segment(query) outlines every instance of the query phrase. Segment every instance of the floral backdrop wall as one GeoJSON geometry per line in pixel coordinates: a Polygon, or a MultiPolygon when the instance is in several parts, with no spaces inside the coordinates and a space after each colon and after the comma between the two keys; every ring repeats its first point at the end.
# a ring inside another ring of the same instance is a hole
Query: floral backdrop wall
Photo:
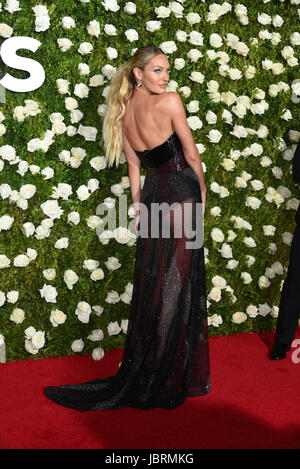
{"type": "MultiPolygon", "coordinates": [[[[299,203],[299,189],[291,174],[293,156],[300,133],[300,114],[299,34],[300,0],[202,1],[180,1],[66,0],[62,1],[8,0],[0,3],[0,44],[15,36],[36,38],[41,44],[34,53],[27,49],[18,50],[18,55],[36,60],[45,70],[45,80],[39,88],[29,92],[15,92],[0,86],[0,347],[6,350],[6,360],[49,357],[75,353],[92,353],[94,360],[100,360],[108,349],[124,346],[127,328],[131,296],[136,240],[129,228],[119,225],[113,231],[106,228],[107,212],[117,210],[121,197],[127,196],[128,225],[133,218],[126,160],[123,154],[119,168],[107,168],[104,155],[101,126],[110,81],[117,67],[129,59],[137,48],[149,44],[157,45],[168,55],[171,71],[167,90],[179,93],[185,106],[187,118],[204,167],[207,189],[207,202],[205,218],[205,249],[209,330],[211,335],[264,330],[274,327],[295,224],[295,212],[299,203]]],[[[0,59],[1,79],[7,72],[19,79],[28,78],[28,72],[11,68],[0,59]]],[[[141,185],[146,176],[142,168],[141,185]]]]}

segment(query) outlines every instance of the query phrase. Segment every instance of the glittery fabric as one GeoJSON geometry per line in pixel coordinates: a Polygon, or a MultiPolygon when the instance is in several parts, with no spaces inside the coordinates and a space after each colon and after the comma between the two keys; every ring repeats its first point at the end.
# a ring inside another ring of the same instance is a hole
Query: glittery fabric
{"type": "MultiPolygon", "coordinates": [[[[137,235],[132,298],[127,332],[122,362],[116,375],[79,384],[59,386],[50,386],[45,389],[45,395],[60,405],[82,411],[118,408],[128,406],[143,409],[149,409],[157,407],[172,409],[182,404],[187,397],[206,395],[210,390],[209,351],[208,340],[204,250],[203,245],[195,249],[187,249],[186,241],[192,239],[187,237],[183,228],[179,237],[175,234],[175,224],[180,225],[184,217],[179,217],[176,209],[167,216],[165,212],[160,214],[160,222],[169,223],[170,236],[164,237],[160,226],[156,237],[137,235]]],[[[198,178],[185,159],[180,141],[175,132],[164,143],[152,149],[136,153],[144,166],[148,169],[141,195],[141,200],[150,214],[154,203],[178,203],[178,207],[184,209],[184,203],[188,202],[193,209],[189,213],[188,222],[195,228],[196,203],[201,201],[201,193],[198,178]]],[[[139,229],[152,227],[151,217],[146,218],[141,215],[139,229]]]]}

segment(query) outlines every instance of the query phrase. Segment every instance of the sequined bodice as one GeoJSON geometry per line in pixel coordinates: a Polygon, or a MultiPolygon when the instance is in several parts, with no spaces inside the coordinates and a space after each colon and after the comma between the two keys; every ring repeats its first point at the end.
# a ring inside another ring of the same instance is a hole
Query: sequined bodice
{"type": "Polygon", "coordinates": [[[147,149],[143,151],[134,150],[144,166],[149,169],[154,171],[156,170],[159,172],[168,172],[179,171],[187,167],[188,165],[185,159],[183,151],[181,142],[175,131],[166,141],[159,145],[151,149],[147,149]]]}

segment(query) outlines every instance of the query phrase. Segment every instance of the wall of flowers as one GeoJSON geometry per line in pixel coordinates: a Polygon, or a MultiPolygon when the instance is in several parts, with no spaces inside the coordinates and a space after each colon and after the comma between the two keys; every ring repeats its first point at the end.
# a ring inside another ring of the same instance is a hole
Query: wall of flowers
{"type": "MultiPolygon", "coordinates": [[[[299,32],[300,0],[206,1],[175,1],[67,0],[63,2],[35,0],[8,0],[0,3],[0,44],[12,37],[21,36],[35,38],[41,43],[37,50],[20,49],[17,55],[36,60],[45,70],[45,80],[39,88],[29,92],[15,92],[0,86],[0,344],[3,362],[89,352],[95,360],[101,360],[108,350],[124,346],[131,298],[136,239],[127,227],[117,226],[113,231],[106,227],[106,214],[120,204],[120,196],[128,198],[128,222],[133,219],[127,166],[124,154],[119,168],[107,168],[104,155],[101,127],[110,81],[117,67],[129,59],[138,47],[148,44],[159,46],[168,56],[172,68],[167,90],[179,93],[185,106],[187,118],[204,167],[207,187],[207,201],[204,233],[209,331],[211,335],[271,329],[275,325],[282,285],[285,278],[299,199],[299,187],[292,179],[291,171],[294,152],[300,136],[300,115],[299,32]]],[[[17,79],[27,79],[28,73],[20,69],[13,69],[2,60],[0,48],[0,78],[9,73],[17,79]]],[[[146,174],[142,168],[141,185],[146,174]]]]}

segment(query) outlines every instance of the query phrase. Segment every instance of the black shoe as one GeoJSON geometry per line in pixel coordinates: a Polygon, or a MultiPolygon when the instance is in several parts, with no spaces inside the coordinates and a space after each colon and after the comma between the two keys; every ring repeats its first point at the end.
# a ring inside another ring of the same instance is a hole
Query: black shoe
{"type": "Polygon", "coordinates": [[[286,352],[292,348],[288,345],[278,344],[275,343],[275,344],[271,352],[270,353],[270,359],[273,360],[280,360],[285,358],[286,356],[286,352]]]}

